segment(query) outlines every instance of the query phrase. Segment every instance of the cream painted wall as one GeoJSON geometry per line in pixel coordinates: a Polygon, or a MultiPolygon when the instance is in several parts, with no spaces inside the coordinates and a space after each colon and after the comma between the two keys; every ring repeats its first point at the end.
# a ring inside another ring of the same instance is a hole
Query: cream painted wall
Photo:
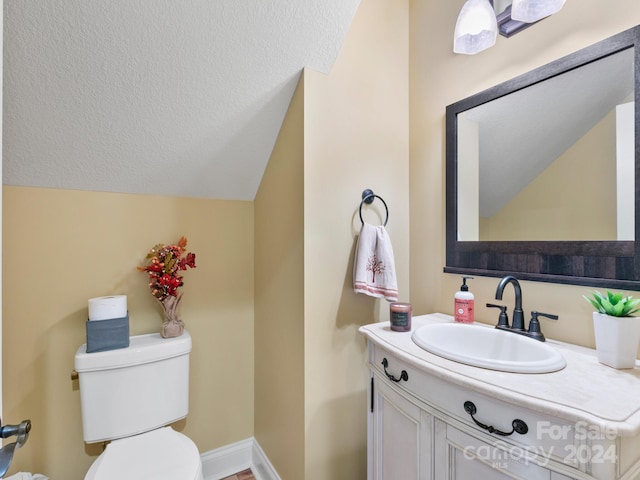
{"type": "MultiPolygon", "coordinates": [[[[304,192],[305,284],[305,480],[350,480],[366,478],[366,393],[367,383],[365,342],[356,329],[362,325],[389,318],[388,302],[353,293],[352,270],[356,236],[361,226],[358,214],[362,190],[370,188],[385,200],[389,208],[388,231],[394,247],[400,300],[409,301],[409,200],[408,141],[409,137],[408,54],[408,0],[362,0],[335,66],[328,76],[306,70],[305,75],[305,148],[304,192]]],[[[362,215],[369,222],[378,225],[385,209],[377,199],[362,215]]]]}
{"type": "Polygon", "coordinates": [[[255,200],[255,397],[255,437],[282,479],[303,479],[305,455],[304,402],[304,344],[305,324],[304,301],[304,180],[303,175],[304,153],[304,80],[301,79],[287,113],[255,200]]]}
{"type": "MultiPolygon", "coordinates": [[[[381,0],[363,0],[332,73],[328,76],[306,69],[291,105],[255,201],[256,287],[256,408],[255,435],[283,480],[350,480],[366,478],[366,397],[367,381],[365,341],[357,332],[358,326],[389,318],[388,302],[353,293],[352,270],[356,238],[360,228],[358,212],[362,190],[370,187],[387,201],[390,213],[388,229],[393,242],[401,300],[409,299],[408,118],[408,2],[381,0]]],[[[362,213],[366,220],[377,225],[385,210],[378,201],[362,213]]]]}
{"type": "Polygon", "coordinates": [[[80,479],[101,450],[99,445],[85,446],[82,436],[78,382],[70,379],[75,351],[84,341],[88,297],[122,293],[128,296],[131,335],[157,332],[162,321],[161,310],[149,292],[146,275],[135,270],[155,243],[173,243],[182,235],[188,237],[188,250],[196,253],[197,268],[185,272],[184,298],[181,307],[182,317],[193,338],[191,365],[190,411],[188,418],[175,424],[175,428],[192,438],[203,452],[253,436],[253,203],[12,187],[3,186],[3,343],[4,415],[11,420],[32,419],[33,427],[28,443],[18,451],[9,473],[20,471],[42,472],[54,479],[80,479]]]}
{"type": "MultiPolygon", "coordinates": [[[[0,350],[0,419],[8,420],[4,416],[2,396],[2,366],[3,364],[1,347],[0,350]]],[[[3,0],[0,0],[0,8],[2,8],[2,12],[0,12],[0,25],[4,25],[4,4],[3,0]]],[[[2,341],[2,316],[0,313],[0,346],[2,341]]],[[[2,128],[0,128],[0,147],[2,146],[2,128]]],[[[3,100],[0,95],[0,111],[2,111],[3,100]]],[[[0,48],[3,48],[3,39],[0,38],[0,48]]],[[[0,212],[2,209],[2,198],[0,195],[0,212]]],[[[2,305],[2,295],[0,295],[0,309],[2,305]]],[[[0,127],[2,126],[3,118],[0,117],[0,127]]],[[[0,288],[3,280],[0,277],[0,288]]],[[[0,85],[4,84],[0,77],[0,85]]],[[[2,172],[0,169],[0,180],[2,177],[2,172]]],[[[0,267],[2,264],[2,260],[0,256],[0,267]]],[[[4,67],[0,66],[0,74],[3,68],[4,67]]],[[[0,223],[0,237],[1,235],[1,221],[0,223]]],[[[2,158],[2,153],[0,153],[0,158],[2,158]]],[[[2,244],[0,239],[0,249],[2,244]]],[[[2,162],[0,159],[0,165],[2,162]]]]}
{"type": "MultiPolygon", "coordinates": [[[[635,0],[619,0],[615,2],[603,2],[599,0],[569,0],[559,13],[509,39],[499,37],[495,46],[475,56],[455,55],[452,51],[452,38],[457,15],[465,1],[435,2],[424,0],[411,0],[411,217],[411,299],[417,313],[441,312],[452,313],[453,296],[460,283],[459,276],[443,273],[445,253],[445,141],[445,106],[640,23],[640,4],[635,0]]],[[[559,322],[543,322],[543,332],[549,337],[589,346],[594,344],[590,307],[581,296],[590,290],[585,287],[549,284],[534,282],[522,282],[525,309],[559,314],[559,322]]],[[[476,319],[493,324],[497,316],[483,305],[494,298],[498,279],[478,277],[470,282],[470,289],[476,294],[476,319]]],[[[513,293],[504,296],[507,304],[513,304],[513,293]]]]}

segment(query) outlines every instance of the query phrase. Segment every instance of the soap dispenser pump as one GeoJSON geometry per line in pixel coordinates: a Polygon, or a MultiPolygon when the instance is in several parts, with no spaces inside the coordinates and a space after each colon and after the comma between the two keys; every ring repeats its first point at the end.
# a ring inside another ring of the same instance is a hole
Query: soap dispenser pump
{"type": "Polygon", "coordinates": [[[463,282],[458,292],[454,296],[454,321],[460,323],[474,323],[474,297],[473,293],[469,292],[469,288],[466,283],[467,279],[474,279],[470,276],[462,276],[463,282]]]}

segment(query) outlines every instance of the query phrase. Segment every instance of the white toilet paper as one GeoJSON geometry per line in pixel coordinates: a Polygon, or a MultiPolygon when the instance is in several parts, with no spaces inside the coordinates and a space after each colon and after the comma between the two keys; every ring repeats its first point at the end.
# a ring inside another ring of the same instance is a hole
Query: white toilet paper
{"type": "Polygon", "coordinates": [[[112,296],[106,296],[93,298],[88,300],[88,317],[90,321],[111,319],[118,318],[124,318],[127,314],[127,299],[126,295],[116,295],[112,296]]]}

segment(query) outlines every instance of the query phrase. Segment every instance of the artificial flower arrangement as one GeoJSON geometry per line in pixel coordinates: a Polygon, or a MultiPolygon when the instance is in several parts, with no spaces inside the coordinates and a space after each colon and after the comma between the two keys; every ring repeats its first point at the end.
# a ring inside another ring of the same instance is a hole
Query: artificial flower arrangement
{"type": "Polygon", "coordinates": [[[163,324],[161,331],[162,336],[166,338],[178,336],[182,334],[184,327],[182,320],[178,319],[177,311],[182,295],[178,293],[178,288],[184,285],[183,277],[180,273],[190,268],[195,268],[195,254],[190,252],[186,253],[187,238],[181,237],[177,244],[171,245],[157,244],[147,253],[146,260],[150,263],[143,267],[138,266],[138,270],[147,272],[150,280],[149,285],[152,295],[160,301],[166,316],[166,320],[163,324]]]}

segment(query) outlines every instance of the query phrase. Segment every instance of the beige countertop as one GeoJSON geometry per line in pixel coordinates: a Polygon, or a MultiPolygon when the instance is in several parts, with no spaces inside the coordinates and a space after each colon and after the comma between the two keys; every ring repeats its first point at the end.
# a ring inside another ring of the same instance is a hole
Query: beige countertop
{"type": "Polygon", "coordinates": [[[432,323],[453,322],[452,316],[437,313],[412,317],[412,332],[398,332],[390,330],[389,321],[362,326],[359,331],[370,340],[406,362],[430,374],[474,391],[485,394],[521,407],[574,422],[583,421],[611,430],[622,436],[634,436],[640,434],[640,363],[633,369],[618,370],[598,363],[595,350],[547,339],[548,344],[557,348],[568,363],[565,368],[557,372],[540,374],[508,373],[461,364],[427,352],[414,343],[411,336],[416,329],[432,323]]]}

